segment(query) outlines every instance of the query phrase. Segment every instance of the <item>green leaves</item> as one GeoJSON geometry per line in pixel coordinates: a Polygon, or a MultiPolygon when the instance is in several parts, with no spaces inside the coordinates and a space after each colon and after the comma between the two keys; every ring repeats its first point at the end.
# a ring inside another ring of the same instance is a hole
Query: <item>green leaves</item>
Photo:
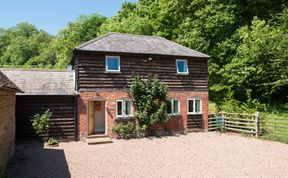
{"type": "Polygon", "coordinates": [[[49,123],[50,120],[53,114],[49,109],[47,110],[42,114],[37,113],[34,117],[32,125],[35,131],[38,135],[42,134],[46,134],[48,130],[50,124],[49,123]]]}
{"type": "Polygon", "coordinates": [[[88,16],[81,15],[74,23],[69,23],[68,27],[59,32],[58,36],[52,36],[41,30],[36,29],[36,27],[27,23],[21,23],[14,27],[3,30],[0,31],[0,66],[21,67],[52,68],[66,68],[70,63],[74,47],[85,42],[97,37],[101,25],[106,21],[105,17],[95,14],[88,16]]]}
{"type": "Polygon", "coordinates": [[[100,27],[106,20],[106,18],[100,15],[96,14],[91,14],[93,15],[87,16],[81,15],[75,22],[69,23],[68,27],[59,32],[59,33],[56,37],[53,42],[53,44],[50,48],[51,50],[55,52],[56,58],[55,66],[58,68],[66,68],[70,63],[72,56],[73,49],[78,45],[97,37],[100,29],[100,27]]]}
{"type": "Polygon", "coordinates": [[[129,88],[131,95],[132,93],[134,103],[136,107],[136,117],[138,121],[140,127],[149,127],[157,123],[163,123],[167,121],[168,120],[167,109],[167,94],[168,90],[166,85],[161,84],[158,78],[154,76],[149,76],[148,80],[146,81],[141,80],[139,76],[134,76],[132,80],[132,83],[130,89],[129,88]]]}
{"type": "Polygon", "coordinates": [[[235,91],[237,91],[236,98],[243,101],[244,98],[239,96],[245,94],[245,89],[251,89],[253,98],[259,98],[263,101],[286,99],[281,96],[277,96],[277,94],[282,93],[288,95],[287,90],[288,85],[287,81],[288,77],[287,68],[288,62],[287,47],[288,41],[286,32],[281,30],[282,26],[271,26],[266,22],[255,17],[251,26],[247,26],[240,28],[235,36],[237,38],[241,41],[237,48],[237,52],[233,57],[231,62],[225,65],[222,71],[222,75],[227,84],[235,91]]]}
{"type": "Polygon", "coordinates": [[[46,61],[51,61],[47,64],[53,63],[55,60],[55,56],[51,55],[47,58],[45,55],[41,55],[41,60],[37,59],[40,54],[49,47],[52,41],[53,37],[47,33],[41,30],[37,30],[35,26],[27,23],[21,23],[16,26],[2,31],[0,34],[0,65],[5,66],[21,66],[25,65],[37,67],[44,66],[46,67],[47,63],[46,61]]]}

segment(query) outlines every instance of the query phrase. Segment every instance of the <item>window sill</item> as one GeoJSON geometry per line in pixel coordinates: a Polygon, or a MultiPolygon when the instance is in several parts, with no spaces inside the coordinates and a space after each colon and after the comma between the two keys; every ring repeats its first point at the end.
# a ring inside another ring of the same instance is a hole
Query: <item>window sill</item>
{"type": "Polygon", "coordinates": [[[174,115],[170,114],[168,115],[169,119],[178,119],[182,117],[182,115],[180,114],[172,114],[174,115]]]}
{"type": "Polygon", "coordinates": [[[120,71],[105,71],[105,73],[111,73],[118,74],[122,72],[120,71]]]}
{"type": "Polygon", "coordinates": [[[189,73],[175,73],[178,75],[189,75],[189,73]]]}
{"type": "Polygon", "coordinates": [[[134,119],[134,116],[118,116],[114,119],[117,120],[129,120],[134,119]]]}
{"type": "Polygon", "coordinates": [[[202,111],[201,113],[187,113],[187,115],[202,115],[202,111]]]}
{"type": "Polygon", "coordinates": [[[181,116],[181,113],[176,113],[178,114],[168,114],[168,116],[181,116]]]}

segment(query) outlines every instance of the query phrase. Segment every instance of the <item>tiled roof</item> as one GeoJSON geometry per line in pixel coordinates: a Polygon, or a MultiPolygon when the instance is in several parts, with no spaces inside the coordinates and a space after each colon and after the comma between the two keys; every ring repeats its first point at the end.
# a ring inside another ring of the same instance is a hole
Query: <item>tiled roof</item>
{"type": "Polygon", "coordinates": [[[0,90],[10,91],[15,92],[22,92],[11,80],[0,71],[0,90]]]}
{"type": "Polygon", "coordinates": [[[74,71],[62,70],[56,71],[58,70],[34,70],[28,69],[30,70],[24,69],[0,69],[6,76],[18,86],[21,90],[26,92],[20,95],[72,95],[76,94],[74,87],[75,80],[74,79],[74,71]]]}
{"type": "Polygon", "coordinates": [[[117,52],[126,53],[149,54],[166,55],[181,56],[194,57],[205,58],[209,58],[209,56],[200,52],[191,49],[161,37],[155,36],[136,35],[116,33],[110,33],[103,36],[96,38],[76,47],[76,50],[94,51],[105,52],[117,52]]]}

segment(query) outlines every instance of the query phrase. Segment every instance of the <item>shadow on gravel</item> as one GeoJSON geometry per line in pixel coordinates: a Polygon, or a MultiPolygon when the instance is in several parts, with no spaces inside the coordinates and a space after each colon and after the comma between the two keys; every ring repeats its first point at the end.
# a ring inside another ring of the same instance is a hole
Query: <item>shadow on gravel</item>
{"type": "Polygon", "coordinates": [[[65,156],[63,149],[51,148],[44,148],[43,143],[37,142],[31,142],[27,143],[22,143],[16,144],[14,156],[9,163],[6,172],[6,176],[15,178],[19,177],[24,178],[28,177],[31,178],[41,177],[46,178],[51,177],[55,178],[59,177],[63,178],[67,178],[71,177],[70,174],[68,165],[65,156]]]}

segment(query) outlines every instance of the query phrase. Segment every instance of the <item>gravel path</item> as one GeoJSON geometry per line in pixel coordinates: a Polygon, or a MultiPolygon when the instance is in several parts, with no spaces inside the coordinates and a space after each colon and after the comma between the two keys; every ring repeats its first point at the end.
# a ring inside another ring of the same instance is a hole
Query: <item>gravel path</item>
{"type": "Polygon", "coordinates": [[[113,144],[92,145],[82,142],[75,142],[61,143],[59,147],[54,148],[46,147],[43,149],[42,145],[36,143],[16,145],[16,153],[7,170],[7,175],[14,177],[78,177],[82,178],[91,177],[175,177],[288,177],[288,145],[275,142],[266,141],[234,135],[214,133],[190,133],[192,134],[171,137],[147,139],[115,140],[113,144]]]}

